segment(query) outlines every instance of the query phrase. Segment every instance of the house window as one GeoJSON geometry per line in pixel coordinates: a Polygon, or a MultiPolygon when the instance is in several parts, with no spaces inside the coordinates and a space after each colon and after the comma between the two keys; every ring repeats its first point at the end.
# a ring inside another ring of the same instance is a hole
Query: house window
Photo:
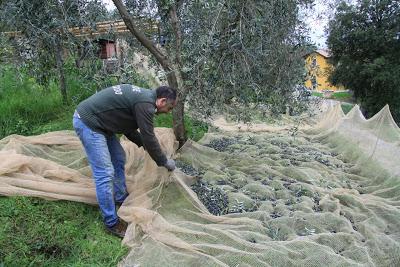
{"type": "Polygon", "coordinates": [[[315,56],[313,56],[312,59],[311,67],[314,68],[317,66],[317,60],[315,56]]]}
{"type": "Polygon", "coordinates": [[[100,55],[99,55],[101,59],[105,59],[114,58],[116,55],[116,49],[115,42],[111,40],[101,39],[97,41],[99,43],[100,47],[100,55]]]}
{"type": "Polygon", "coordinates": [[[317,81],[315,76],[312,76],[311,78],[312,90],[317,90],[317,81]]]}

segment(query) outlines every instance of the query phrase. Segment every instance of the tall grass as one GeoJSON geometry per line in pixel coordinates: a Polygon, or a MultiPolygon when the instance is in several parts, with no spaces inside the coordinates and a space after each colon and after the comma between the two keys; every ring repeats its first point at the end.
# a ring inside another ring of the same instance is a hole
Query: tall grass
{"type": "Polygon", "coordinates": [[[0,266],[52,266],[56,267],[65,266],[117,266],[117,264],[128,251],[128,248],[121,245],[121,240],[108,234],[104,230],[98,207],[85,204],[65,201],[49,201],[36,198],[18,197],[0,197],[0,266]]]}
{"type": "MultiPolygon", "coordinates": [[[[71,118],[76,105],[100,89],[116,84],[119,81],[114,77],[107,77],[99,79],[95,79],[89,75],[94,74],[83,69],[78,69],[73,66],[73,62],[67,60],[66,69],[68,104],[62,104],[61,95],[58,86],[56,77],[50,79],[50,83],[46,88],[36,82],[34,78],[29,76],[23,69],[10,66],[6,66],[0,69],[0,139],[11,134],[29,135],[58,130],[72,129],[71,118]]],[[[188,137],[195,140],[200,139],[208,129],[206,124],[185,116],[185,123],[188,137]]],[[[172,118],[171,114],[156,116],[155,121],[155,127],[172,127],[172,118]]],[[[137,85],[145,88],[149,86],[144,79],[137,75],[132,75],[132,81],[137,85]]]]}
{"type": "MultiPolygon", "coordinates": [[[[204,122],[197,120],[185,115],[184,119],[186,132],[188,138],[197,141],[208,131],[208,125],[204,122]]],[[[156,127],[164,127],[171,128],[172,126],[172,114],[170,113],[168,114],[161,114],[157,116],[155,116],[154,123],[156,127]]]]}
{"type": "Polygon", "coordinates": [[[0,79],[0,138],[14,133],[23,134],[28,134],[32,132],[34,128],[42,124],[55,119],[64,108],[61,104],[61,100],[60,95],[53,84],[46,90],[36,82],[33,78],[29,77],[23,73],[18,73],[16,68],[7,68],[2,71],[0,79]]]}

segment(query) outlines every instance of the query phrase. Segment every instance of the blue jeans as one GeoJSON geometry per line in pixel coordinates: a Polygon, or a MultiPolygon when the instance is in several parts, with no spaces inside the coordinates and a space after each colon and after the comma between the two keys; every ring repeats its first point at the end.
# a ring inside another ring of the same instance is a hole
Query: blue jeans
{"type": "Polygon", "coordinates": [[[106,226],[110,227],[118,223],[118,218],[115,205],[116,201],[122,203],[128,195],[125,180],[125,153],[117,137],[113,135],[109,137],[94,131],[84,124],[75,112],[73,119],[73,125],[76,132],[82,143],[92,170],[93,178],[95,183],[97,200],[106,226]]]}

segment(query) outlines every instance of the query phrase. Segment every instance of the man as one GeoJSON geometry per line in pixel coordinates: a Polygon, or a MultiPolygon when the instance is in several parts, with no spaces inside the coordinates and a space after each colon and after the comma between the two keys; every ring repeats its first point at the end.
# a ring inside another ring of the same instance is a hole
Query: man
{"type": "Polygon", "coordinates": [[[167,159],[161,149],[158,141],[154,133],[153,118],[154,114],[167,113],[175,107],[177,99],[176,91],[172,88],[163,85],[155,90],[149,90],[126,84],[121,84],[104,89],[88,98],[79,104],[73,117],[73,126],[83,145],[92,171],[96,189],[97,200],[101,211],[106,229],[113,234],[123,238],[128,224],[117,217],[116,205],[120,205],[128,195],[125,182],[125,153],[116,135],[123,134],[131,141],[139,146],[143,146],[158,166],[162,166],[173,172],[175,168],[175,163],[173,159],[167,159]]]}

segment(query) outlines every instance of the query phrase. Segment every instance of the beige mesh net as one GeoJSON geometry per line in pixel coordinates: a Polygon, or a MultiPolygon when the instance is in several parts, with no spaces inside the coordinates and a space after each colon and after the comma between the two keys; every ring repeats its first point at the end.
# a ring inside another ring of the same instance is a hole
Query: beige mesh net
{"type": "MultiPolygon", "coordinates": [[[[357,106],[345,116],[339,106],[333,106],[320,116],[318,123],[311,127],[304,125],[294,134],[290,126],[268,127],[264,125],[254,125],[250,128],[217,121],[220,130],[206,135],[200,142],[188,142],[175,156],[181,168],[172,173],[156,166],[146,152],[123,138],[122,143],[127,155],[127,184],[130,195],[119,211],[119,215],[130,224],[123,242],[131,247],[129,255],[121,262],[120,266],[400,266],[400,197],[399,168],[396,163],[399,153],[400,132],[386,107],[370,120],[365,120],[357,106]]],[[[32,137],[10,136],[0,141],[0,194],[36,196],[51,199],[64,199],[89,203],[96,203],[94,188],[87,163],[80,142],[73,132],[61,131],[32,137]]],[[[156,133],[164,150],[171,156],[177,146],[171,129],[159,128],[156,133]]]]}

